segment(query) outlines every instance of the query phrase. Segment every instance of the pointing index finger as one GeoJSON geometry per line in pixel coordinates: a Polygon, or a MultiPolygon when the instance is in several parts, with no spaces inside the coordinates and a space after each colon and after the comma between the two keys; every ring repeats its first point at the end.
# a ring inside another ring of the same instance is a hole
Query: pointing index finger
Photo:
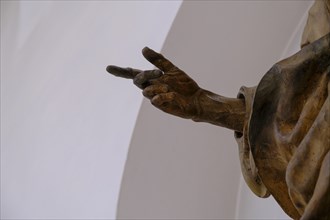
{"type": "Polygon", "coordinates": [[[138,73],[142,72],[141,70],[130,68],[129,67],[125,68],[120,67],[112,65],[108,65],[106,69],[109,73],[115,76],[124,78],[133,79],[138,73]]]}
{"type": "Polygon", "coordinates": [[[171,69],[175,68],[177,67],[162,55],[163,54],[158,53],[147,47],[145,47],[142,51],[143,56],[150,62],[156,66],[156,67],[165,72],[168,71],[173,70],[171,69]]]}

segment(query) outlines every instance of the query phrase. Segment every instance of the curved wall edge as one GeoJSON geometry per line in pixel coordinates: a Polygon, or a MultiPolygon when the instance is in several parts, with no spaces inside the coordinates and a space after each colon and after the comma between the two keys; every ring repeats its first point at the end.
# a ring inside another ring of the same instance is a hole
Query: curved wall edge
{"type": "Polygon", "coordinates": [[[112,64],[149,70],[153,66],[144,60],[140,51],[145,46],[160,50],[179,6],[181,2],[151,1],[1,1],[1,153],[1,219],[115,219],[121,180],[131,137],[142,100],[140,92],[133,86],[131,81],[113,77],[106,72],[106,66],[112,64]]]}

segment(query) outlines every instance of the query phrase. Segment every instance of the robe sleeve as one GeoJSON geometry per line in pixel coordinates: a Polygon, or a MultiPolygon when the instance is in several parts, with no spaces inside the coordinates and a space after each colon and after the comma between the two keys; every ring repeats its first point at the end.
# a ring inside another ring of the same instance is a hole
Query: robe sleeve
{"type": "Polygon", "coordinates": [[[241,168],[242,173],[245,181],[254,194],[260,197],[264,198],[270,195],[268,191],[258,174],[258,171],[255,165],[250,146],[249,142],[248,133],[249,123],[251,116],[251,112],[254,96],[257,87],[250,87],[252,88],[245,87],[241,87],[240,92],[239,90],[238,98],[243,99],[245,102],[246,109],[245,122],[243,130],[243,133],[239,132],[235,132],[235,138],[238,144],[239,150],[239,157],[241,168]]]}

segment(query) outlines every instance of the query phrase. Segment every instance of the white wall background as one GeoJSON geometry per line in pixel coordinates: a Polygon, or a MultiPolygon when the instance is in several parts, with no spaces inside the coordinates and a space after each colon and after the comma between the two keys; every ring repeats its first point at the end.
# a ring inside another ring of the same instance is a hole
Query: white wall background
{"type": "Polygon", "coordinates": [[[201,86],[223,95],[235,97],[240,85],[254,86],[273,63],[298,49],[303,17],[311,3],[307,1],[228,1],[188,2],[168,1],[1,1],[1,219],[45,219],[49,218],[68,219],[128,218],[190,218],[194,219],[219,218],[288,218],[273,200],[256,198],[245,185],[240,174],[237,149],[232,132],[210,125],[174,118],[154,109],[145,99],[139,112],[143,95],[129,81],[108,76],[104,69],[108,63],[145,69],[152,68],[141,56],[140,50],[147,45],[158,51],[163,47],[162,52],[199,82],[201,86]],[[121,180],[128,151],[128,156],[122,183],[121,180]]]}
{"type": "Polygon", "coordinates": [[[114,219],[116,210],[121,179],[130,139],[142,98],[139,92],[128,81],[116,79],[106,73],[105,69],[108,64],[131,65],[141,68],[152,68],[142,57],[140,51],[145,45],[160,50],[181,2],[117,1],[1,1],[1,219],[71,219],[94,219],[101,218],[114,219]]]}

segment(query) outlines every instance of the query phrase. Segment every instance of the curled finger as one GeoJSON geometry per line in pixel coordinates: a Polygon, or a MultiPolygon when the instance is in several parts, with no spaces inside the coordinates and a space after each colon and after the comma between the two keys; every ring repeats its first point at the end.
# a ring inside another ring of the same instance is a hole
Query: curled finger
{"type": "Polygon", "coordinates": [[[155,106],[159,108],[161,108],[165,105],[167,105],[172,102],[175,98],[176,94],[173,92],[168,92],[170,93],[165,93],[159,94],[155,96],[151,99],[151,103],[155,106]]]}
{"type": "Polygon", "coordinates": [[[168,86],[164,84],[160,84],[156,85],[151,85],[147,87],[143,90],[143,95],[148,98],[150,99],[154,97],[156,95],[164,93],[167,93],[169,90],[168,86]]]}
{"type": "Polygon", "coordinates": [[[138,74],[134,77],[133,81],[135,85],[142,89],[146,88],[149,84],[149,80],[155,79],[161,77],[163,75],[162,71],[158,70],[147,70],[149,71],[144,71],[138,74]]]}

